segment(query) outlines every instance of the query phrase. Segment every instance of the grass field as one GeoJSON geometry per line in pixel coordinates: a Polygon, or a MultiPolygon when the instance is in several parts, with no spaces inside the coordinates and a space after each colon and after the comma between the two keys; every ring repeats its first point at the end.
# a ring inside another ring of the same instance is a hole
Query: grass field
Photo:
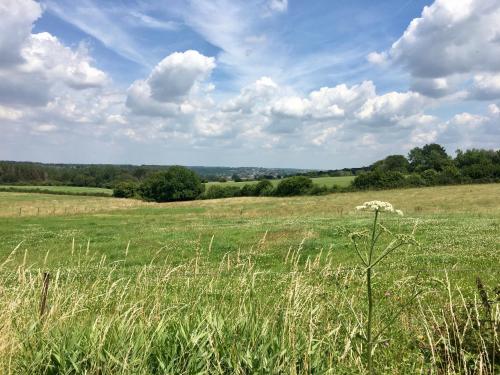
{"type": "MultiPolygon", "coordinates": [[[[339,177],[322,177],[312,178],[313,183],[320,185],[324,185],[328,187],[332,187],[333,185],[337,185],[340,187],[345,187],[349,185],[355,176],[343,176],[339,177]]],[[[255,184],[259,181],[244,181],[240,182],[229,181],[225,182],[210,182],[206,183],[207,188],[208,186],[219,184],[235,186],[233,185],[240,186],[240,187],[246,184],[255,184]]],[[[278,180],[270,180],[274,187],[282,180],[276,179],[278,180]]]]}
{"type": "Polygon", "coordinates": [[[0,185],[0,191],[12,190],[21,191],[26,190],[30,192],[35,192],[35,190],[39,190],[40,192],[44,192],[48,191],[56,193],[79,194],[94,194],[96,193],[101,194],[112,195],[112,189],[99,188],[95,187],[86,187],[68,186],[64,186],[26,185],[0,185]]]}
{"type": "MultiPolygon", "coordinates": [[[[406,216],[382,215],[383,227],[393,232],[414,233],[420,246],[404,246],[375,271],[376,327],[384,326],[380,321],[402,307],[402,312],[382,336],[375,353],[376,373],[403,374],[428,373],[459,373],[490,374],[494,357],[498,364],[498,327],[500,312],[494,289],[500,287],[500,184],[334,194],[325,196],[285,198],[242,198],[158,204],[123,199],[0,192],[0,373],[27,374],[73,374],[260,373],[326,373],[345,374],[364,373],[364,331],[366,312],[364,276],[348,237],[349,232],[371,227],[372,215],[354,211],[355,206],[372,199],[388,201],[404,211],[406,216]],[[45,315],[40,319],[39,311],[42,271],[51,275],[45,315]],[[418,298],[405,307],[415,287],[421,292],[418,298]],[[477,290],[477,276],[482,280],[483,292],[477,290]]],[[[390,241],[388,232],[382,233],[381,241],[390,241]]]]}

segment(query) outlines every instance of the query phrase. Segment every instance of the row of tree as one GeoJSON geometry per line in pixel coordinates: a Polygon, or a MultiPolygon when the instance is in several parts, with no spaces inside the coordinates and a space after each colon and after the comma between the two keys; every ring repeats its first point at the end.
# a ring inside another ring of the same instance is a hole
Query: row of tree
{"type": "Polygon", "coordinates": [[[407,157],[400,155],[391,155],[382,160],[378,161],[371,166],[369,171],[361,174],[355,178],[352,185],[353,189],[376,189],[441,185],[468,183],[500,182],[500,150],[471,149],[464,151],[458,150],[455,159],[448,155],[443,147],[437,144],[428,144],[421,148],[417,147],[411,150],[407,157]]]}
{"type": "Polygon", "coordinates": [[[275,196],[316,195],[336,191],[344,191],[427,186],[466,183],[495,182],[500,181],[500,151],[473,149],[464,152],[459,150],[455,158],[448,155],[443,147],[437,144],[429,144],[422,147],[416,147],[409,152],[408,157],[401,155],[391,155],[371,165],[366,172],[359,173],[349,187],[343,188],[338,187],[328,188],[314,184],[309,176],[295,176],[284,178],[275,186],[268,180],[262,180],[257,183],[240,185],[224,184],[213,184],[206,188],[197,174],[187,168],[176,166],[151,175],[140,184],[128,181],[118,184],[114,190],[114,197],[135,197],[156,202],[200,199],[212,199],[245,196],[275,196]]]}
{"type": "MultiPolygon", "coordinates": [[[[113,188],[119,183],[126,182],[140,184],[153,174],[166,171],[170,166],[148,165],[122,165],[100,164],[89,165],[81,164],[49,164],[28,162],[0,161],[0,185],[56,185],[113,188]]],[[[285,169],[275,169],[240,167],[214,167],[193,166],[188,167],[202,177],[203,182],[214,181],[227,181],[232,174],[234,180],[241,180],[253,177],[270,179],[293,174],[299,170],[285,169]]]]}
{"type": "Polygon", "coordinates": [[[269,180],[262,180],[256,183],[250,183],[242,185],[214,184],[206,188],[197,174],[187,168],[180,166],[174,166],[163,172],[159,172],[149,176],[145,181],[139,184],[130,181],[117,184],[113,191],[114,197],[127,198],[138,198],[149,201],[163,202],[199,199],[211,199],[248,196],[279,196],[312,195],[322,194],[332,191],[323,186],[315,185],[309,177],[303,176],[294,176],[282,179],[275,187],[269,180]]]}

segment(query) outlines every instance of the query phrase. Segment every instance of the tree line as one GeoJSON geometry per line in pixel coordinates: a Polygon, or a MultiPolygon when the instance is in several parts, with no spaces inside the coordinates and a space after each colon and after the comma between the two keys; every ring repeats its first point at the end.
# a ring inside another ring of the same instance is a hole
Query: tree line
{"type": "Polygon", "coordinates": [[[331,172],[318,171],[312,174],[287,177],[280,180],[276,187],[268,180],[262,180],[257,183],[238,185],[215,184],[205,188],[200,179],[195,173],[182,167],[172,167],[166,172],[162,172],[152,175],[140,185],[125,182],[116,187],[113,194],[118,197],[135,197],[155,201],[169,201],[195,199],[210,199],[249,196],[275,196],[318,195],[332,192],[428,186],[468,183],[500,182],[500,150],[471,149],[464,151],[458,150],[454,159],[438,144],[428,144],[422,147],[415,147],[406,155],[390,155],[366,168],[356,168],[357,175],[349,187],[334,186],[330,188],[314,184],[310,176],[324,176],[331,172]]]}
{"type": "MultiPolygon", "coordinates": [[[[235,185],[221,183],[205,187],[206,177],[203,178],[191,168],[176,166],[83,165],[48,164],[15,162],[0,162],[0,184],[23,184],[85,186],[112,188],[114,197],[137,198],[156,202],[201,199],[209,199],[248,196],[275,196],[316,195],[334,192],[374,189],[429,186],[453,184],[500,182],[500,150],[470,149],[465,151],[457,150],[455,158],[447,154],[444,148],[438,144],[428,144],[422,147],[415,147],[406,155],[390,155],[367,167],[336,170],[304,172],[299,175],[282,178],[275,187],[268,179],[263,179],[258,182],[235,185]],[[314,184],[311,177],[356,175],[350,186],[346,187],[334,186],[330,188],[314,184]]],[[[239,175],[233,174],[233,180],[239,179],[239,175]]],[[[203,169],[210,170],[210,166],[203,169]]]]}
{"type": "Polygon", "coordinates": [[[457,184],[500,182],[500,150],[470,149],[465,151],[457,150],[455,159],[448,155],[442,146],[434,143],[412,149],[406,157],[402,155],[391,155],[373,164],[368,171],[357,176],[352,183],[352,187],[359,190],[370,189],[380,189],[457,184]]]}

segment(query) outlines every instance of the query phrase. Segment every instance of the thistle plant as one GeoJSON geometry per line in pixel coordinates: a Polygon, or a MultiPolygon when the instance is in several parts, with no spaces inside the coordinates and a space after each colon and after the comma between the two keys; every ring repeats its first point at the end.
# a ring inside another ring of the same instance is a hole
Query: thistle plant
{"type": "Polygon", "coordinates": [[[372,274],[376,266],[397,249],[407,244],[417,244],[413,236],[415,228],[412,235],[398,234],[394,234],[378,222],[382,214],[395,214],[403,216],[403,212],[394,208],[391,203],[379,201],[369,201],[360,206],[356,206],[356,210],[363,211],[369,211],[374,213],[374,218],[371,233],[367,230],[350,234],[350,238],[352,242],[357,255],[360,261],[365,268],[366,278],[367,318],[365,330],[367,370],[370,375],[374,373],[373,364],[373,356],[376,345],[380,337],[392,324],[403,310],[419,293],[415,293],[409,301],[395,314],[385,321],[380,330],[375,333],[373,332],[374,314],[374,300],[372,288],[372,274]],[[389,234],[393,239],[385,246],[382,251],[378,251],[377,247],[380,237],[384,233],[389,234]],[[367,245],[366,251],[362,251],[360,244],[364,240],[367,245]]]}

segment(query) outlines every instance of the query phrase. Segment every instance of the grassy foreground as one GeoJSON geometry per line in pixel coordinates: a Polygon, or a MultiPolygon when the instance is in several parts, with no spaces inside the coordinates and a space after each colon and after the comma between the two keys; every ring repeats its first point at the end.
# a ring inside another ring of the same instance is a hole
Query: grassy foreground
{"type": "Polygon", "coordinates": [[[63,374],[272,373],[319,373],[348,374],[364,372],[364,325],[367,319],[363,276],[347,234],[370,226],[371,215],[354,211],[354,206],[373,199],[388,201],[405,212],[405,217],[383,216],[381,221],[388,230],[406,233],[414,231],[420,245],[402,248],[375,275],[376,323],[400,308],[417,287],[422,294],[405,308],[379,342],[374,356],[377,373],[409,374],[420,373],[448,373],[489,374],[500,358],[498,336],[500,261],[500,184],[337,194],[315,197],[279,198],[250,198],[157,204],[107,198],[14,193],[0,193],[0,373],[27,374],[63,374]],[[45,315],[40,319],[39,308],[43,271],[51,274],[45,315]],[[476,287],[479,276],[483,289],[476,287]]]}

